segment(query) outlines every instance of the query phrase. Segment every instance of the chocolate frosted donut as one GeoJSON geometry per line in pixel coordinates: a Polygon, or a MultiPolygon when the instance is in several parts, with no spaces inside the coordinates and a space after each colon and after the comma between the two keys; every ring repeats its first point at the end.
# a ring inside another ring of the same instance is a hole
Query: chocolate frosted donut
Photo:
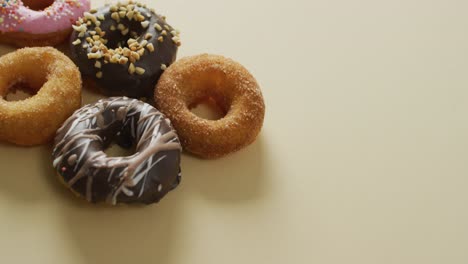
{"type": "Polygon", "coordinates": [[[101,92],[107,95],[124,95],[135,98],[148,97],[153,97],[153,89],[163,70],[175,61],[178,47],[180,43],[179,32],[167,24],[164,17],[156,14],[154,10],[148,8],[142,4],[131,1],[124,4],[120,3],[104,6],[98,9],[85,13],[83,18],[79,19],[73,27],[74,31],[71,37],[71,53],[72,57],[86,79],[97,85],[101,92]]]}
{"type": "Polygon", "coordinates": [[[150,105],[137,100],[123,97],[116,97],[98,101],[96,104],[87,105],[75,112],[57,132],[53,154],[53,164],[64,183],[80,196],[86,198],[90,203],[105,202],[113,204],[122,203],[141,203],[148,204],[157,202],[170,191],[179,185],[180,179],[180,161],[181,147],[178,138],[169,121],[157,110],[150,105]],[[109,157],[103,152],[113,141],[125,149],[136,145],[136,154],[126,157],[109,157]]]}

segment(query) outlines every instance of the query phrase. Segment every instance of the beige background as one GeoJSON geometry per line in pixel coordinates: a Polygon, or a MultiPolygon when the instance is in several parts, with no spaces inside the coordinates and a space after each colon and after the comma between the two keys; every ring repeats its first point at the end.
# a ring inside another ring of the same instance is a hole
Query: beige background
{"type": "MultiPolygon", "coordinates": [[[[76,199],[58,183],[52,170],[49,147],[25,149],[7,145],[0,145],[0,263],[115,263],[188,263],[193,264],[224,263],[352,263],[360,264],[391,263],[397,264],[468,263],[468,15],[468,2],[464,0],[288,0],[185,1],[181,0],[160,0],[149,4],[168,16],[169,22],[182,30],[183,45],[179,57],[205,52],[222,54],[238,60],[251,70],[261,84],[268,109],[263,132],[254,145],[230,157],[208,162],[184,155],[182,165],[184,178],[181,186],[157,205],[137,208],[110,208],[89,205],[76,199]]],[[[85,102],[91,102],[96,98],[85,91],[85,102]]],[[[1,54],[13,49],[2,46],[1,54]]],[[[104,1],[94,1],[96,7],[104,1]]]]}

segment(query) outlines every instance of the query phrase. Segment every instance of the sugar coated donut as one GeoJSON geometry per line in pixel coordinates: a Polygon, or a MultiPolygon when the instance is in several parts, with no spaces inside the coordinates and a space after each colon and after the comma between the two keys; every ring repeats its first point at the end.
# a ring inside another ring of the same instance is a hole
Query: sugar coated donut
{"type": "Polygon", "coordinates": [[[81,77],[78,69],[69,58],[54,48],[48,47],[44,48],[24,48],[0,57],[0,140],[26,146],[36,145],[45,143],[52,139],[56,131],[61,125],[81,104],[81,77]],[[4,98],[16,83],[27,83],[35,95],[22,101],[6,101],[4,98]]]}
{"type": "Polygon", "coordinates": [[[157,108],[171,120],[179,135],[184,149],[203,158],[217,158],[238,150],[253,142],[261,129],[264,120],[265,108],[263,97],[256,80],[243,66],[232,60],[221,56],[204,54],[179,60],[166,70],[159,80],[155,92],[155,101],[157,108]],[[219,120],[207,120],[199,117],[191,112],[190,108],[207,99],[213,100],[226,113],[225,117],[219,120]]]}
{"type": "Polygon", "coordinates": [[[0,42],[15,45],[22,47],[27,46],[54,46],[66,40],[72,31],[71,25],[86,11],[90,9],[90,0],[0,0],[0,42]]]}
{"type": "Polygon", "coordinates": [[[180,181],[180,160],[181,148],[178,137],[168,120],[158,111],[150,105],[137,100],[121,97],[108,98],[93,104],[85,106],[74,113],[57,132],[53,154],[53,164],[64,183],[78,195],[93,203],[102,202],[107,202],[111,204],[124,203],[139,203],[150,204],[158,201],[166,194],[177,186],[180,181]],[[109,157],[103,152],[113,141],[126,149],[136,145],[136,154],[125,157],[109,157]]]}
{"type": "Polygon", "coordinates": [[[106,95],[120,96],[124,95],[135,98],[152,98],[155,85],[163,70],[175,60],[178,47],[180,45],[179,32],[167,24],[164,17],[156,14],[155,10],[148,8],[144,5],[133,1],[110,5],[106,5],[93,12],[85,13],[84,17],[75,23],[70,45],[72,57],[90,86],[99,88],[106,95]]]}

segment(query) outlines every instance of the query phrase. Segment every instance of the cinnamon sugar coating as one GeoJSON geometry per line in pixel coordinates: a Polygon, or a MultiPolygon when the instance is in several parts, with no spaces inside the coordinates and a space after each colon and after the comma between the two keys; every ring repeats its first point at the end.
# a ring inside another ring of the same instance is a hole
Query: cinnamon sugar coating
{"type": "Polygon", "coordinates": [[[61,125],[81,104],[81,76],[75,64],[64,54],[53,48],[24,48],[8,54],[0,58],[0,141],[5,141],[24,146],[31,146],[46,143],[54,137],[56,131],[61,125]],[[11,102],[4,99],[13,85],[19,82],[27,83],[36,94],[24,100],[11,102]]]}
{"type": "Polygon", "coordinates": [[[177,131],[184,149],[202,158],[218,158],[239,150],[252,143],[256,138],[262,128],[265,112],[265,106],[263,97],[257,81],[242,65],[230,59],[216,55],[203,54],[196,56],[183,58],[172,65],[164,72],[155,89],[155,101],[157,108],[169,118],[177,131]],[[227,115],[218,120],[209,120],[201,118],[190,111],[190,108],[207,99],[213,99],[227,115]]]}

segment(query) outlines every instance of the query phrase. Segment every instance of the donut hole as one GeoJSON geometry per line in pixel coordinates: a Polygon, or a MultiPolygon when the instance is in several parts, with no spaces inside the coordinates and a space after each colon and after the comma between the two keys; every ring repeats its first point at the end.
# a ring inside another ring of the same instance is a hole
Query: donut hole
{"type": "Polygon", "coordinates": [[[45,9],[53,4],[55,0],[22,0],[23,4],[29,8],[29,9],[37,11],[40,11],[45,9]]]}
{"type": "Polygon", "coordinates": [[[37,94],[37,93],[41,88],[47,80],[43,70],[40,66],[35,72],[25,77],[24,74],[11,82],[6,90],[6,94],[3,95],[3,98],[7,101],[20,101],[25,100],[32,97],[37,94]]]}
{"type": "Polygon", "coordinates": [[[228,111],[225,106],[212,96],[207,96],[209,97],[204,97],[200,99],[189,105],[189,108],[192,113],[201,118],[209,120],[219,120],[225,117],[228,111]]]}
{"type": "Polygon", "coordinates": [[[133,145],[129,147],[123,146],[113,141],[104,151],[105,154],[109,157],[125,157],[134,155],[136,152],[136,146],[134,143],[133,145]]]}
{"type": "Polygon", "coordinates": [[[11,72],[4,78],[0,84],[0,96],[7,101],[19,101],[27,99],[36,95],[43,85],[47,82],[50,69],[46,65],[45,63],[41,62],[41,59],[48,60],[46,56],[38,56],[33,58],[29,58],[29,61],[19,60],[10,67],[11,72]]]}
{"type": "Polygon", "coordinates": [[[128,27],[129,33],[124,36],[119,30],[112,31],[110,30],[106,30],[106,37],[107,41],[108,41],[106,45],[108,49],[115,49],[128,47],[128,40],[132,38],[138,41],[142,41],[144,36],[148,31],[142,27],[140,22],[132,21],[130,22],[126,21],[126,26],[128,27]]]}
{"type": "Polygon", "coordinates": [[[6,101],[21,101],[29,98],[35,95],[39,89],[35,88],[32,87],[29,83],[25,82],[20,82],[13,84],[8,90],[8,92],[4,97],[6,101]]]}

